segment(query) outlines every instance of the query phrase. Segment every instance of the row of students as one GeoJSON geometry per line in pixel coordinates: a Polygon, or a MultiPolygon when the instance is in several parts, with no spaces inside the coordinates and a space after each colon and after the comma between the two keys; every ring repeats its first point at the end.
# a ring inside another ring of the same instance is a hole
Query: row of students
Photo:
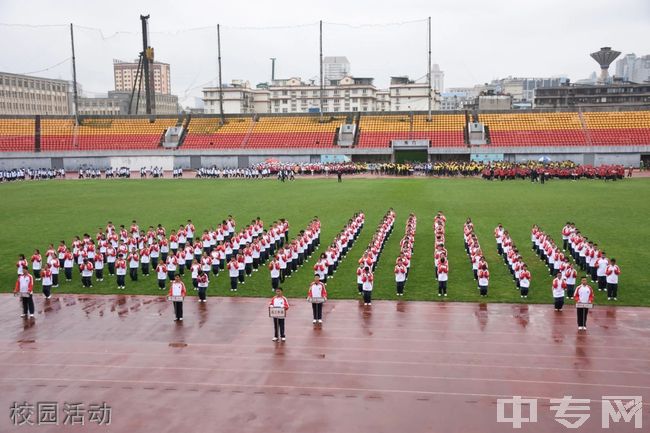
{"type": "Polygon", "coordinates": [[[449,269],[447,250],[445,247],[446,225],[446,218],[441,210],[438,212],[434,218],[433,227],[435,239],[434,260],[434,269],[436,278],[438,282],[438,297],[447,296],[447,285],[449,269]]]}
{"type": "Polygon", "coordinates": [[[463,230],[465,250],[470,259],[475,280],[477,281],[479,293],[481,297],[486,297],[488,293],[490,275],[487,262],[484,257],[478,238],[474,231],[474,224],[469,216],[464,224],[463,230]]]}
{"type": "Polygon", "coordinates": [[[600,249],[597,244],[585,237],[581,233],[572,222],[567,222],[562,231],[562,235],[565,240],[565,250],[568,248],[571,255],[579,266],[590,277],[592,282],[597,283],[599,291],[607,291],[608,300],[617,300],[618,292],[618,282],[621,271],[617,263],[615,258],[608,258],[605,252],[600,249]]]}
{"type": "Polygon", "coordinates": [[[516,288],[520,291],[520,298],[526,299],[529,293],[531,281],[531,274],[517,248],[508,231],[504,229],[503,225],[499,223],[495,229],[494,234],[497,244],[497,251],[503,258],[516,284],[516,288]]]}
{"type": "Polygon", "coordinates": [[[531,232],[531,248],[545,263],[549,271],[550,275],[554,277],[551,289],[556,311],[560,311],[564,304],[564,299],[573,298],[576,284],[577,272],[566,256],[561,248],[559,248],[550,235],[546,233],[537,225],[533,225],[531,232]]]}
{"type": "Polygon", "coordinates": [[[400,252],[397,258],[394,270],[396,285],[396,293],[398,297],[403,296],[405,283],[408,277],[413,250],[416,231],[417,218],[412,212],[407,219],[404,237],[400,241],[400,252]]]}
{"type": "Polygon", "coordinates": [[[364,305],[369,306],[371,305],[372,292],[374,283],[374,271],[379,260],[385,244],[393,230],[395,218],[395,213],[391,207],[383,217],[367,247],[362,256],[358,261],[357,276],[357,283],[359,295],[363,295],[364,305]]]}
{"type": "MultiPolygon", "coordinates": [[[[337,234],[327,250],[322,253],[317,261],[313,266],[314,274],[319,276],[319,280],[326,285],[328,279],[333,278],[340,262],[346,255],[358,237],[363,227],[365,219],[363,212],[358,212],[350,219],[341,231],[337,234]]],[[[274,284],[272,274],[272,285],[274,284]]],[[[275,285],[279,282],[276,280],[275,285]]]]}

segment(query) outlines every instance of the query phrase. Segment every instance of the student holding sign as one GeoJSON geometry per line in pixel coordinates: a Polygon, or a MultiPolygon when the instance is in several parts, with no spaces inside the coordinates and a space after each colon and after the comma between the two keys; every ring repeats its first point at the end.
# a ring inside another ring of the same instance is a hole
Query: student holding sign
{"type": "Polygon", "coordinates": [[[286,341],[285,332],[285,322],[286,312],[289,308],[289,304],[287,298],[283,296],[281,287],[275,290],[276,295],[271,300],[269,304],[269,315],[273,318],[274,328],[274,336],[272,341],[276,342],[281,339],[281,341],[286,341]]]}
{"type": "Polygon", "coordinates": [[[322,310],[323,304],[327,299],[327,293],[325,285],[320,281],[320,276],[316,274],[313,281],[310,285],[307,297],[308,302],[312,303],[313,317],[313,324],[317,323],[322,324],[322,310]]]}
{"type": "Polygon", "coordinates": [[[183,321],[183,299],[186,295],[186,290],[185,286],[180,277],[180,275],[176,274],[174,279],[171,283],[168,295],[171,299],[173,303],[174,309],[175,317],[174,321],[183,321]]]}
{"type": "Polygon", "coordinates": [[[576,289],[574,297],[576,303],[578,330],[586,330],[586,323],[589,309],[593,307],[594,292],[591,286],[587,284],[587,276],[581,278],[581,284],[576,289]]]}

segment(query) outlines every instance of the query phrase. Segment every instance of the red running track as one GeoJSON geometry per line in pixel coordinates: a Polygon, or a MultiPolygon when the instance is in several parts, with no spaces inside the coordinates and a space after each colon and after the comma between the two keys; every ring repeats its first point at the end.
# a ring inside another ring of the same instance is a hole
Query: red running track
{"type": "MultiPolygon", "coordinates": [[[[566,395],[590,399],[591,417],[577,432],[601,432],[601,400],[604,395],[642,395],[645,422],[650,424],[650,309],[598,307],[589,315],[588,332],[577,332],[575,311],[570,307],[557,314],[551,305],[529,305],[404,302],[379,301],[367,308],[354,301],[333,301],[326,303],[322,330],[311,325],[311,309],[305,301],[295,299],[287,320],[287,343],[272,343],[272,328],[264,299],[209,297],[207,305],[186,300],[184,323],[173,323],[171,306],[162,298],[138,296],[107,296],[61,295],[46,302],[38,295],[36,320],[20,319],[18,299],[3,294],[0,298],[0,411],[0,432],[27,431],[178,432],[374,432],[559,432],[567,429],[556,422],[548,400],[566,395]],[[112,408],[112,425],[25,427],[13,427],[9,414],[12,403],[25,401],[34,404],[40,401],[58,401],[61,425],[63,402],[106,403],[112,408]],[[515,430],[511,424],[496,423],[497,399],[517,395],[539,399],[538,422],[515,430]]],[[[603,431],[625,432],[641,431],[622,421],[603,431]]]]}

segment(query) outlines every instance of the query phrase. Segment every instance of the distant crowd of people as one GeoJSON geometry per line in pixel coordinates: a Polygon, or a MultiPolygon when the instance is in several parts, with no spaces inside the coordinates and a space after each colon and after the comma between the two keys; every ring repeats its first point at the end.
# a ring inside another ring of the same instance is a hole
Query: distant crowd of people
{"type": "MultiPolygon", "coordinates": [[[[374,176],[401,176],[470,177],[479,176],[487,180],[501,180],[530,179],[530,181],[543,183],[550,179],[567,179],[571,180],[588,179],[618,180],[632,176],[634,168],[621,165],[579,165],[571,161],[553,162],[530,161],[524,162],[497,162],[455,161],[447,161],[408,163],[380,163],[348,162],[326,163],[321,162],[307,163],[286,163],[274,161],[258,163],[246,168],[209,166],[195,169],[195,178],[212,179],[261,179],[274,177],[281,181],[292,180],[300,176],[312,176],[316,175],[337,176],[341,180],[342,175],[367,174],[374,176]]],[[[0,170],[0,181],[31,180],[65,178],[65,170],[61,169],[22,169],[0,170]]],[[[79,167],[78,172],[78,179],[123,178],[131,178],[131,170],[127,167],[101,169],[90,167],[79,167]]],[[[139,168],[140,178],[164,178],[165,168],[157,166],[143,167],[139,168]]],[[[183,168],[175,167],[172,171],[172,178],[183,178],[183,168]]]]}

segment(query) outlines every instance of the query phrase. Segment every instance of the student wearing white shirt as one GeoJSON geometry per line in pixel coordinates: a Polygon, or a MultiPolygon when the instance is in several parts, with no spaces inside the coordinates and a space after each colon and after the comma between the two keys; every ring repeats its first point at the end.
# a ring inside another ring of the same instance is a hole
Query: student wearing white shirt
{"type": "Polygon", "coordinates": [[[204,303],[208,300],[206,300],[207,291],[209,283],[209,273],[204,272],[203,270],[199,270],[197,278],[198,284],[198,293],[199,301],[204,303]]]}
{"type": "Polygon", "coordinates": [[[564,304],[565,291],[567,284],[562,275],[563,274],[559,274],[552,282],[552,293],[554,300],[554,307],[556,311],[561,311],[564,304]]]}
{"type": "Polygon", "coordinates": [[[609,261],[606,257],[606,253],[602,251],[601,257],[597,259],[595,263],[596,273],[596,277],[598,285],[598,290],[602,291],[606,290],[607,286],[606,275],[606,271],[609,266],[609,261]]]}
{"type": "MultiPolygon", "coordinates": [[[[168,296],[179,296],[186,297],[186,289],[184,284],[181,280],[179,275],[175,275],[175,279],[171,282],[168,296]]],[[[183,301],[173,301],[174,310],[175,316],[175,321],[183,321],[183,301]]]]}
{"type": "MultiPolygon", "coordinates": [[[[279,340],[286,341],[285,330],[285,318],[273,318],[274,326],[274,334],[273,341],[276,342],[279,340]]],[[[276,295],[270,300],[269,306],[276,307],[283,307],[285,311],[289,309],[289,304],[287,298],[282,295],[282,290],[283,289],[279,288],[275,291],[276,295]]]]}
{"type": "Polygon", "coordinates": [[[618,280],[620,273],[620,269],[618,265],[616,265],[616,259],[612,258],[609,265],[606,270],[606,278],[607,286],[608,300],[612,300],[617,301],[618,280]]]}
{"type": "MultiPolygon", "coordinates": [[[[574,299],[576,303],[591,304],[593,303],[594,295],[593,289],[587,283],[587,277],[582,277],[581,284],[577,287],[575,292],[574,299]]],[[[578,330],[586,330],[586,325],[588,313],[589,309],[581,307],[576,309],[577,313],[578,330]]]]}
{"type": "Polygon", "coordinates": [[[32,296],[33,288],[33,282],[34,280],[32,275],[30,275],[27,266],[22,267],[22,274],[18,276],[14,289],[14,293],[29,294],[29,296],[21,297],[23,312],[22,317],[27,317],[28,313],[30,318],[34,316],[34,304],[32,296]]]}
{"type": "Polygon", "coordinates": [[[322,324],[322,310],[323,302],[315,303],[311,301],[315,298],[322,298],[323,300],[327,300],[327,292],[324,284],[320,280],[318,273],[314,278],[313,282],[311,283],[308,291],[307,300],[312,303],[313,319],[313,323],[316,324],[317,323],[322,324]]]}

